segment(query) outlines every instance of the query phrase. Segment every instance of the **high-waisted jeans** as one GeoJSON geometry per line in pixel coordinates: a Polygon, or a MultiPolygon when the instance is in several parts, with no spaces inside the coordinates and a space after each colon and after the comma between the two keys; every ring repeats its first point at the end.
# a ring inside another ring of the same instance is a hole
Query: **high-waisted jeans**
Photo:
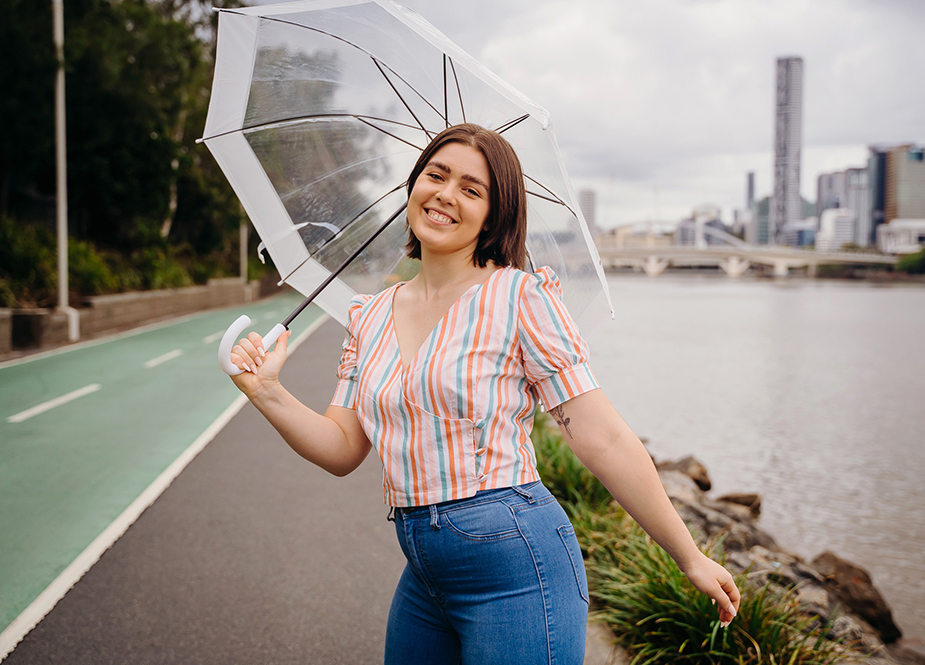
{"type": "Polygon", "coordinates": [[[588,609],[588,590],[582,557],[574,531],[561,507],[540,482],[523,486],[479,492],[471,498],[427,506],[395,510],[395,528],[407,562],[391,604],[386,640],[386,665],[453,664],[582,665],[588,609]]]}

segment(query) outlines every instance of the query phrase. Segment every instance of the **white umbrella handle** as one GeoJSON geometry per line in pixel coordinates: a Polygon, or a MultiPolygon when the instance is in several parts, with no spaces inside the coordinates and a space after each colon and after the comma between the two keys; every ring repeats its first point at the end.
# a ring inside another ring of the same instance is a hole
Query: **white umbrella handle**
{"type": "MultiPolygon", "coordinates": [[[[231,351],[240,335],[251,323],[250,316],[242,315],[228,327],[221,340],[218,352],[218,361],[222,370],[231,377],[241,374],[243,370],[233,364],[230,360],[231,351]]],[[[277,340],[282,333],[286,331],[286,327],[279,322],[262,338],[264,349],[269,350],[277,340]]]]}

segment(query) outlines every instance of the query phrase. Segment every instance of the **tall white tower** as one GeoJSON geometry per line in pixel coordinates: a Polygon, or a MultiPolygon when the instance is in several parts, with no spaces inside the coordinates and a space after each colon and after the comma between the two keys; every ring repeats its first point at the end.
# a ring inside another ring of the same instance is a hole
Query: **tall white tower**
{"type": "Polygon", "coordinates": [[[783,227],[789,222],[799,222],[802,218],[802,201],[800,193],[801,152],[802,136],[802,100],[803,60],[799,57],[777,58],[775,122],[774,146],[775,150],[774,189],[770,208],[768,236],[768,244],[784,244],[783,227]]]}

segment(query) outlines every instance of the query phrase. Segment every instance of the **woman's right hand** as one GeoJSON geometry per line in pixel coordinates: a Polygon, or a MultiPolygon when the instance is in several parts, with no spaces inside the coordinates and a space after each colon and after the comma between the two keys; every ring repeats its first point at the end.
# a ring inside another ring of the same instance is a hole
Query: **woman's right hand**
{"type": "Polygon", "coordinates": [[[266,387],[278,383],[279,374],[287,358],[288,341],[291,331],[286,330],[279,338],[273,350],[268,353],[264,347],[262,338],[257,332],[251,332],[246,338],[242,338],[232,349],[230,356],[231,363],[244,371],[237,375],[231,377],[236,386],[249,398],[266,387]]]}

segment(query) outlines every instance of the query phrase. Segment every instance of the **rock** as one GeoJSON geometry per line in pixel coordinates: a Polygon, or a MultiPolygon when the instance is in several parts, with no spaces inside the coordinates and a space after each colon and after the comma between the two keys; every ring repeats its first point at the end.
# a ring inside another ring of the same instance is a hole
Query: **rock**
{"type": "Polygon", "coordinates": [[[731,493],[718,498],[717,501],[722,502],[726,502],[746,507],[754,518],[759,518],[761,509],[761,500],[760,495],[752,493],[731,493]]]}
{"type": "Polygon", "coordinates": [[[847,609],[861,617],[877,631],[885,643],[893,643],[901,637],[901,632],[894,622],[890,608],[871,581],[870,575],[863,569],[842,559],[827,550],[814,559],[811,564],[825,579],[828,588],[847,609]]]}
{"type": "Polygon", "coordinates": [[[711,488],[712,484],[706,468],[692,456],[688,456],[678,461],[660,463],[657,467],[659,471],[663,470],[668,471],[679,471],[692,479],[702,491],[707,491],[711,488]]]}
{"type": "Polygon", "coordinates": [[[691,504],[698,504],[702,499],[702,493],[694,481],[688,476],[680,471],[665,469],[659,469],[659,478],[668,496],[672,498],[677,498],[691,504]]]}

